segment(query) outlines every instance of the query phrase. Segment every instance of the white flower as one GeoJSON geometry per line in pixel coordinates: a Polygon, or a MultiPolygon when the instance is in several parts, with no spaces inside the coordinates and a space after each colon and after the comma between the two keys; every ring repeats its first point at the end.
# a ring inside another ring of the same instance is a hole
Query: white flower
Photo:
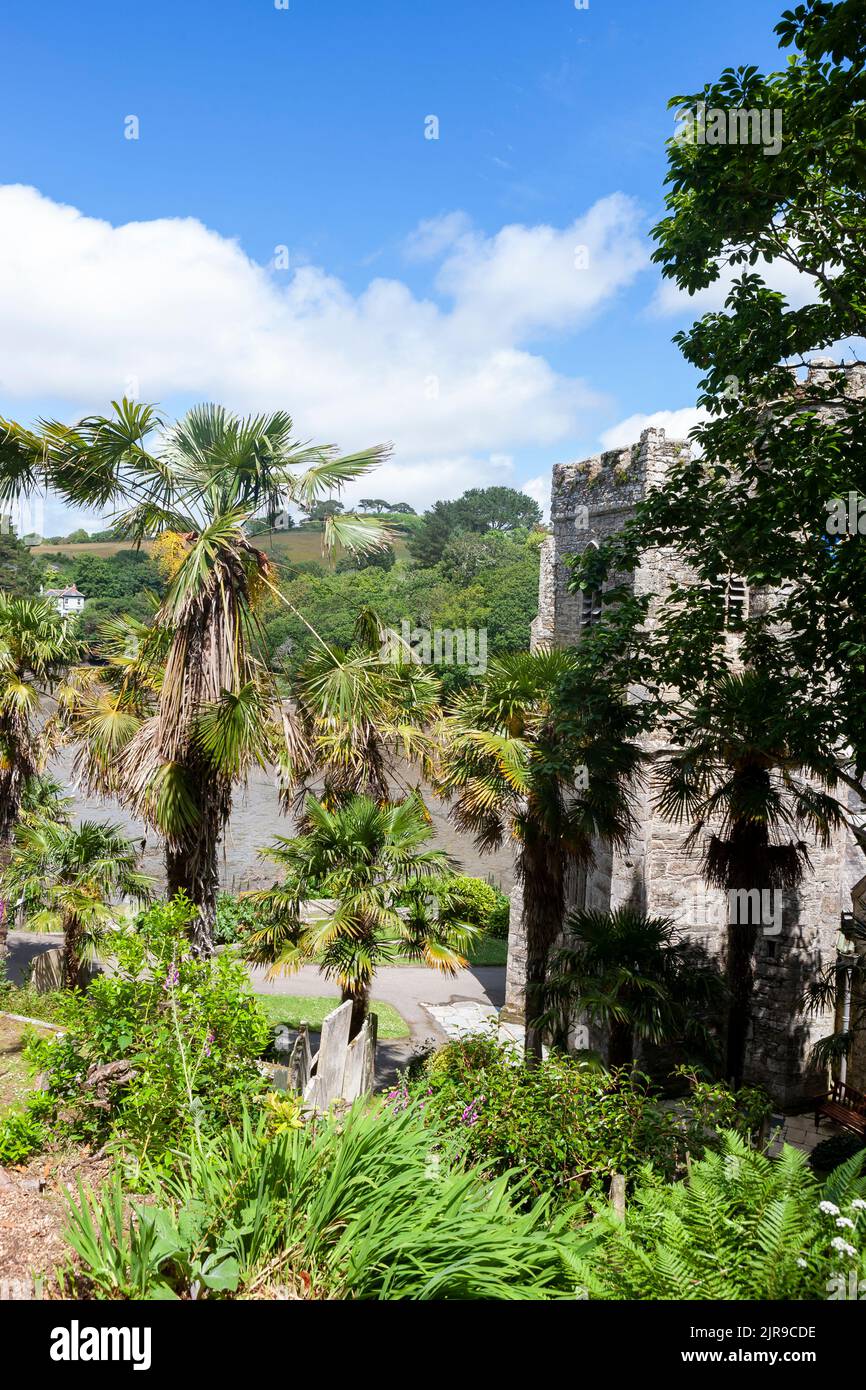
{"type": "Polygon", "coordinates": [[[860,1198],[856,1198],[851,1203],[851,1209],[857,1211],[866,1210],[866,1200],[860,1198]]]}
{"type": "Polygon", "coordinates": [[[838,1216],[840,1213],[840,1209],[832,1202],[824,1200],[820,1202],[819,1209],[824,1213],[833,1216],[838,1216]]]}
{"type": "Polygon", "coordinates": [[[840,1228],[847,1228],[854,1229],[854,1222],[848,1218],[843,1216],[837,1218],[835,1225],[840,1228]]]}
{"type": "Polygon", "coordinates": [[[796,1262],[798,1266],[803,1269],[809,1267],[807,1262],[803,1257],[799,1257],[796,1262]]]}
{"type": "Polygon", "coordinates": [[[831,1242],[832,1247],[840,1253],[855,1257],[857,1253],[854,1248],[840,1237],[836,1237],[831,1242]]]}

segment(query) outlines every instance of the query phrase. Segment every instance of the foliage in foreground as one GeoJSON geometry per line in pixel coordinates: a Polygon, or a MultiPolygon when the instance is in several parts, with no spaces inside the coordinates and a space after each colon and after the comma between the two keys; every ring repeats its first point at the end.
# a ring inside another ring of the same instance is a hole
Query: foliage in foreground
{"type": "Polygon", "coordinates": [[[11,1110],[0,1116],[0,1166],[13,1165],[23,1163],[34,1153],[39,1151],[47,1141],[48,1134],[44,1121],[50,1106],[37,1093],[23,1111],[11,1110]]]}
{"type": "Polygon", "coordinates": [[[61,1008],[62,1037],[32,1040],[27,1055],[42,1074],[42,1091],[33,1094],[53,1101],[52,1130],[55,1136],[99,1143],[114,1137],[157,1159],[172,1145],[188,1141],[191,1135],[238,1119],[246,1102],[264,1086],[255,1061],[270,1040],[270,1027],[251,993],[244,967],[227,952],[209,960],[193,955],[187,933],[196,909],[180,896],[170,904],[159,904],[140,916],[135,928],[113,932],[110,946],[112,973],[96,977],[87,992],[71,995],[61,1008]],[[94,1078],[92,1069],[114,1063],[120,1065],[101,1081],[94,1078]]]}
{"type": "Polygon", "coordinates": [[[589,1258],[580,1258],[581,1278],[591,1298],[635,1300],[794,1300],[845,1297],[866,1273],[866,1182],[862,1153],[837,1168],[822,1188],[810,1172],[806,1155],[786,1145],[777,1160],[750,1149],[738,1135],[726,1133],[721,1150],[694,1163],[685,1182],[669,1185],[647,1168],[622,1221],[609,1207],[599,1212],[590,1230],[602,1241],[589,1258]]]}
{"type": "Polygon", "coordinates": [[[89,1294],[98,1298],[281,1297],[388,1299],[543,1299],[573,1296],[575,1258],[586,1242],[570,1229],[578,1213],[575,1208],[552,1217],[546,1200],[521,1213],[512,1203],[505,1178],[489,1184],[475,1171],[449,1165],[431,1150],[430,1137],[414,1108],[401,1113],[357,1107],[343,1120],[331,1119],[273,1134],[266,1119],[251,1121],[180,1156],[170,1177],[151,1170],[138,1175],[136,1189],[155,1203],[136,1203],[127,1218],[120,1176],[98,1195],[81,1191],[70,1203],[69,1241],[79,1258],[89,1294]]]}
{"type": "Polygon", "coordinates": [[[683,1170],[687,1155],[699,1155],[716,1142],[716,1130],[731,1125],[750,1137],[768,1110],[765,1096],[746,1088],[735,1095],[724,1086],[706,1084],[693,1075],[687,1076],[691,1093],[686,1104],[676,1110],[667,1107],[648,1077],[633,1070],[606,1071],[594,1064],[554,1053],[537,1066],[527,1066],[492,1039],[477,1037],[448,1044],[432,1056],[406,1090],[391,1092],[391,1103],[398,1106],[414,1095],[422,1101],[427,1121],[466,1162],[477,1163],[496,1176],[518,1170],[529,1194],[551,1194],[556,1201],[571,1201],[576,1191],[600,1188],[614,1172],[633,1179],[648,1162],[667,1180],[683,1170]]]}

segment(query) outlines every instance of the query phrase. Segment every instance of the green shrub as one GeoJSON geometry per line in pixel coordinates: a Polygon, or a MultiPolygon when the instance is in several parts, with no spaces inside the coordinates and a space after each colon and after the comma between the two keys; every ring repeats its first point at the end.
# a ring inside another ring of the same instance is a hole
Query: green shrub
{"type": "MultiPolygon", "coordinates": [[[[489,1039],[478,1037],[448,1044],[430,1057],[411,1086],[411,1094],[422,1100],[428,1121],[457,1152],[498,1176],[514,1170],[525,1176],[530,1194],[549,1193],[568,1201],[576,1190],[605,1183],[612,1172],[632,1175],[649,1159],[670,1178],[675,1174],[681,1133],[672,1114],[661,1107],[648,1079],[638,1073],[608,1073],[593,1064],[554,1054],[539,1066],[529,1067],[517,1061],[510,1050],[489,1039]]],[[[390,1103],[403,1104],[403,1095],[394,1092],[390,1103]]]]}
{"type": "Polygon", "coordinates": [[[482,879],[459,873],[442,887],[434,890],[439,901],[441,916],[447,920],[463,921],[479,928],[485,935],[501,940],[507,940],[509,924],[509,899],[504,894],[482,879]]]}
{"type": "Polygon", "coordinates": [[[24,1111],[11,1111],[0,1117],[0,1165],[19,1164],[41,1150],[47,1140],[48,1135],[44,1122],[46,1111],[50,1108],[39,1092],[34,1094],[24,1111]]]}
{"type": "Polygon", "coordinates": [[[622,1300],[791,1300],[847,1297],[866,1273],[866,1184],[861,1153],[836,1170],[822,1188],[810,1172],[805,1154],[787,1146],[777,1160],[751,1149],[738,1134],[725,1134],[720,1151],[693,1163],[686,1181],[670,1185],[647,1168],[627,1208],[624,1222],[608,1207],[599,1211],[590,1231],[599,1239],[590,1256],[578,1259],[581,1279],[591,1298],[622,1300]]]}
{"type": "Polygon", "coordinates": [[[689,1153],[700,1156],[707,1148],[718,1147],[720,1131],[725,1129],[735,1131],[751,1142],[756,1142],[772,1113],[773,1105],[770,1095],[759,1087],[741,1086],[736,1092],[723,1082],[703,1080],[691,1067],[678,1066],[671,1077],[687,1083],[690,1093],[685,1106],[685,1127],[689,1153]]]}
{"type": "Polygon", "coordinates": [[[54,1132],[77,1139],[100,1143],[113,1135],[145,1153],[159,1156],[194,1133],[225,1124],[238,1117],[248,1099],[265,1085],[255,1062],[270,1040],[270,1027],[252,995],[244,966],[227,952],[205,961],[192,954],[187,931],[196,910],[181,896],[141,914],[132,928],[120,929],[106,940],[104,954],[110,954],[111,971],[96,978],[86,992],[67,995],[60,1014],[64,1032],[60,1038],[31,1040],[27,1049],[29,1061],[43,1073],[43,1085],[54,1106],[54,1132]],[[129,1064],[119,1078],[106,1077],[98,1087],[88,1069],[115,1061],[129,1064]]]}
{"type": "Polygon", "coordinates": [[[576,1188],[604,1188],[613,1172],[633,1179],[648,1161],[668,1180],[683,1170],[687,1156],[698,1156],[719,1143],[718,1130],[736,1127],[747,1139],[754,1139],[771,1102],[763,1093],[746,1088],[735,1094],[725,1085],[706,1083],[682,1069],[692,1094],[675,1108],[665,1104],[647,1075],[626,1069],[607,1071],[595,1063],[553,1053],[541,1065],[529,1067],[493,1039],[481,1036],[450,1043],[428,1058],[403,1089],[392,1092],[389,1102],[398,1106],[415,1096],[423,1102],[428,1120],[467,1161],[483,1164],[496,1175],[512,1170],[527,1174],[532,1193],[552,1192],[567,1200],[576,1188]]]}
{"type": "Polygon", "coordinates": [[[262,926],[262,919],[260,911],[250,899],[243,896],[237,896],[223,891],[217,898],[214,938],[217,945],[230,945],[242,941],[249,932],[262,926]]]}
{"type": "Polygon", "coordinates": [[[573,1296],[575,1259],[587,1243],[571,1229],[581,1212],[576,1207],[554,1216],[545,1200],[522,1212],[515,1208],[503,1179],[492,1184],[431,1151],[430,1136],[413,1107],[401,1114],[358,1106],[345,1118],[272,1133],[269,1120],[244,1121],[239,1128],[191,1149],[168,1178],[145,1169],[136,1176],[136,1192],[153,1195],[153,1203],[135,1203],[130,1221],[119,1176],[99,1196],[81,1191],[70,1203],[69,1240],[80,1261],[88,1295],[102,1298],[187,1297],[274,1296],[281,1287],[300,1297],[382,1299],[546,1299],[573,1296]]]}

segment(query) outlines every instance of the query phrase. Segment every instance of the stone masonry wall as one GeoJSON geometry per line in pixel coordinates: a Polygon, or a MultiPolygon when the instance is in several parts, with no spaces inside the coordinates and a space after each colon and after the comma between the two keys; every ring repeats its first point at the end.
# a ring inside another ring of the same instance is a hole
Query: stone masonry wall
{"type": "MultiPolygon", "coordinates": [[[[757,948],[754,1020],[748,1058],[748,1079],[765,1084],[782,1104],[821,1088],[824,1079],[811,1073],[807,1059],[812,1043],[833,1029],[833,1018],[804,1018],[797,1004],[805,979],[834,959],[840,913],[846,905],[851,876],[848,838],[840,833],[828,849],[811,848],[812,870],[796,895],[784,901],[780,931],[762,937],[757,948]]],[[[550,537],[542,550],[538,617],[533,627],[533,644],[571,645],[581,640],[583,595],[568,593],[568,558],[620,529],[646,491],[659,484],[672,464],[690,448],[687,442],[667,439],[663,430],[648,429],[634,446],[553,468],[550,537]]],[[[652,913],[674,917],[684,933],[713,959],[720,960],[724,939],[724,893],[705,889],[697,856],[686,851],[684,830],[663,821],[653,808],[651,788],[644,788],[639,796],[637,837],[626,853],[612,853],[602,847],[583,887],[584,904],[601,910],[629,903],[652,913]]],[[[632,579],[636,592],[650,595],[649,623],[667,586],[690,577],[669,552],[659,551],[647,557],[632,579]]],[[[525,955],[519,895],[513,895],[506,1010],[512,1022],[523,1014],[522,972],[525,955]]]]}

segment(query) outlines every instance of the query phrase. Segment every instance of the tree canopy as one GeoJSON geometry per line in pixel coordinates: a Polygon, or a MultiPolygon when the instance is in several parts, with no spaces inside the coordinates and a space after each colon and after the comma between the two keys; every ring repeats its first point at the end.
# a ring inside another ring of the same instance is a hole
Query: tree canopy
{"type": "MultiPolygon", "coordinates": [[[[693,433],[695,448],[639,509],[634,523],[577,567],[576,584],[595,588],[615,574],[633,567],[641,553],[664,545],[685,561],[694,579],[674,586],[661,611],[646,672],[685,692],[724,671],[731,614],[724,595],[730,576],[744,581],[753,599],[737,620],[744,659],[786,684],[791,741],[820,742],[843,762],[850,748],[857,777],[866,769],[866,566],[857,523],[840,534],[827,528],[837,500],[866,497],[866,371],[857,367],[855,349],[866,332],[866,107],[866,8],[856,0],[811,0],[784,15],[776,29],[782,47],[794,50],[783,70],[763,75],[754,66],[728,70],[700,91],[672,99],[673,107],[766,108],[782,112],[782,145],[775,158],[753,144],[703,144],[674,137],[669,143],[667,213],[655,230],[657,264],[686,293],[731,280],[723,309],[705,313],[676,339],[686,359],[702,372],[700,403],[705,417],[693,433]],[[798,277],[789,297],[769,284],[781,268],[798,277]],[[831,348],[850,370],[813,356],[831,348]]],[[[634,609],[611,620],[634,632],[634,609]]]]}
{"type": "Polygon", "coordinates": [[[416,562],[424,566],[438,563],[448,542],[458,535],[467,533],[512,532],[530,529],[541,524],[542,514],[537,503],[527,494],[517,489],[503,486],[469,489],[459,499],[436,502],[433,507],[424,513],[422,525],[411,535],[408,548],[416,562]]]}

